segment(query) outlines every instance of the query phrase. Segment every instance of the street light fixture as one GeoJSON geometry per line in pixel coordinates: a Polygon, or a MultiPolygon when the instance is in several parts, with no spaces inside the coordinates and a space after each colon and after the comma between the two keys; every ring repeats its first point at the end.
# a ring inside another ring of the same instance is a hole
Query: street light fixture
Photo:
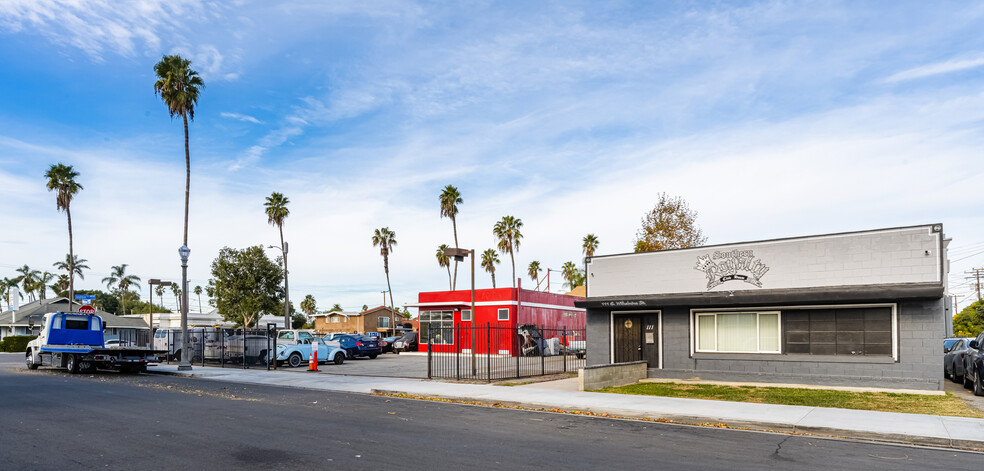
{"type": "Polygon", "coordinates": [[[188,313],[187,309],[188,303],[187,280],[187,263],[191,250],[186,245],[182,245],[178,250],[181,259],[182,275],[182,304],[180,308],[181,312],[182,344],[181,349],[182,355],[178,367],[178,371],[189,371],[193,369],[190,361],[191,353],[188,347],[190,345],[188,327],[188,313]]]}
{"type": "Polygon", "coordinates": [[[477,375],[476,344],[476,332],[477,320],[475,309],[475,253],[474,249],[452,248],[446,248],[444,252],[446,256],[453,258],[458,262],[462,262],[465,256],[470,256],[471,262],[471,316],[472,329],[471,342],[472,376],[477,375]]]}

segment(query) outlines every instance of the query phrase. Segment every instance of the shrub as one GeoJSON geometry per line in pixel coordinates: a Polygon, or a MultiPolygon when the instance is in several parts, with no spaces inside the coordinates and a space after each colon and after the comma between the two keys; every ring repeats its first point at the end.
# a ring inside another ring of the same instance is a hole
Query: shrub
{"type": "Polygon", "coordinates": [[[25,352],[28,342],[36,338],[36,336],[6,336],[0,343],[0,351],[5,352],[25,352]]]}

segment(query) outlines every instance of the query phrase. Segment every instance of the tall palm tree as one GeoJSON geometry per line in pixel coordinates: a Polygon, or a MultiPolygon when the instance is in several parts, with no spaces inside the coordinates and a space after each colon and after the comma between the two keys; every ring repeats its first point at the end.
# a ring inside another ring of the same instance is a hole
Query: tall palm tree
{"type": "Polygon", "coordinates": [[[284,242],[283,231],[282,227],[285,218],[289,216],[290,212],[287,206],[291,201],[281,193],[273,192],[266,200],[264,204],[265,208],[265,213],[268,217],[268,223],[275,226],[279,229],[284,273],[284,288],[285,292],[284,309],[285,325],[290,326],[289,301],[289,291],[287,263],[287,249],[284,242]]]}
{"type": "Polygon", "coordinates": [[[441,244],[438,248],[435,255],[440,267],[444,267],[448,269],[449,283],[449,289],[453,291],[454,287],[452,281],[450,267],[450,260],[444,251],[448,248],[447,244],[441,244]]]}
{"type": "Polygon", "coordinates": [[[512,285],[514,288],[516,282],[514,252],[518,251],[520,245],[520,241],[523,236],[520,230],[524,224],[521,219],[510,216],[504,216],[500,221],[496,223],[493,229],[493,233],[498,240],[498,249],[500,253],[509,253],[512,265],[512,285]]]}
{"type": "Polygon", "coordinates": [[[56,208],[60,211],[65,211],[67,216],[69,237],[68,271],[69,275],[69,312],[74,310],[74,252],[70,204],[75,195],[84,188],[75,179],[80,175],[72,167],[59,163],[51,165],[45,175],[48,180],[46,186],[49,191],[57,191],[56,202],[56,208]]]}
{"type": "Polygon", "coordinates": [[[181,291],[177,284],[173,284],[170,286],[173,294],[175,298],[176,303],[176,307],[179,312],[183,312],[182,309],[182,305],[179,298],[181,291]]]}
{"type": "Polygon", "coordinates": [[[158,296],[160,304],[163,307],[164,304],[163,297],[165,290],[163,286],[162,285],[158,285],[155,289],[155,291],[158,296]]]}
{"type": "Polygon", "coordinates": [[[87,270],[91,268],[85,264],[88,260],[80,258],[78,255],[72,255],[66,254],[66,258],[64,262],[55,262],[53,265],[56,269],[65,271],[66,273],[71,269],[80,279],[84,280],[83,270],[87,270]]]}
{"type": "Polygon", "coordinates": [[[15,278],[15,283],[20,283],[24,291],[28,294],[28,298],[31,303],[35,300],[35,292],[37,289],[38,280],[41,275],[40,270],[32,270],[26,263],[25,265],[15,270],[22,275],[15,278]]]}
{"type": "Polygon", "coordinates": [[[540,272],[542,271],[539,261],[531,261],[528,267],[528,273],[531,278],[535,284],[535,287],[539,285],[538,277],[540,272]]]}
{"type": "Polygon", "coordinates": [[[583,253],[588,257],[592,257],[599,244],[598,238],[593,234],[587,234],[583,240],[583,253]]]}
{"type": "Polygon", "coordinates": [[[190,160],[188,122],[189,118],[193,121],[200,91],[205,85],[197,72],[190,68],[190,61],[185,59],[178,55],[166,55],[153,67],[157,80],[154,85],[155,95],[159,95],[167,107],[172,119],[178,115],[182,116],[184,131],[184,144],[186,160],[186,191],[185,195],[183,245],[188,246],[188,224],[190,181],[190,160]]]}
{"type": "Polygon", "coordinates": [[[39,299],[43,300],[46,299],[46,292],[48,288],[48,283],[54,279],[54,274],[46,271],[39,275],[37,281],[36,288],[39,293],[39,299]]]}
{"type": "MultiPolygon", "coordinates": [[[[458,213],[458,204],[464,203],[457,188],[449,184],[442,192],[440,196],[441,217],[449,217],[453,225],[455,248],[459,247],[456,228],[456,216],[458,213]]],[[[452,291],[456,289],[456,279],[457,275],[458,261],[455,259],[454,277],[452,283],[452,291]]]]}
{"type": "Polygon", "coordinates": [[[317,309],[316,299],[312,295],[308,294],[300,304],[301,309],[308,317],[313,316],[317,309]]]}
{"type": "Polygon", "coordinates": [[[500,262],[494,249],[488,249],[482,253],[482,258],[481,265],[485,270],[491,274],[493,289],[496,287],[495,278],[495,265],[500,262]]]}
{"type": "Polygon", "coordinates": [[[569,261],[563,264],[561,272],[562,273],[562,277],[566,280],[568,285],[571,285],[572,280],[576,275],[578,271],[577,266],[573,262],[569,261]]]}
{"type": "Polygon", "coordinates": [[[194,293],[197,295],[198,299],[199,309],[199,313],[203,312],[202,311],[201,300],[201,295],[203,291],[203,289],[200,285],[196,285],[194,289],[194,293]]]}
{"type": "Polygon", "coordinates": [[[69,279],[67,274],[60,274],[54,284],[50,285],[50,288],[54,291],[57,296],[61,296],[66,295],[69,287],[69,279]]]}
{"type": "Polygon", "coordinates": [[[117,291],[120,298],[120,308],[119,315],[126,315],[125,294],[129,291],[131,286],[137,287],[139,290],[141,280],[139,276],[126,274],[127,263],[121,265],[112,267],[110,276],[103,278],[102,283],[106,284],[109,289],[117,291]]]}
{"type": "Polygon", "coordinates": [[[388,256],[397,243],[395,236],[395,231],[388,230],[388,226],[375,230],[372,241],[374,247],[379,246],[380,248],[380,253],[384,260],[384,270],[386,274],[387,283],[391,304],[391,311],[394,305],[393,300],[388,267],[388,256]]]}
{"type": "Polygon", "coordinates": [[[7,299],[8,291],[12,286],[16,286],[16,284],[10,284],[14,281],[6,277],[0,280],[0,312],[4,311],[3,306],[7,299]]]}

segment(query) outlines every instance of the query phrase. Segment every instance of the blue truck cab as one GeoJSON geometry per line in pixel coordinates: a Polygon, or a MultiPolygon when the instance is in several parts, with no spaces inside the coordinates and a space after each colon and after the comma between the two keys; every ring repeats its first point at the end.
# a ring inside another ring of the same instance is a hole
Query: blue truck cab
{"type": "Polygon", "coordinates": [[[100,316],[92,314],[62,312],[46,314],[43,319],[43,325],[38,337],[28,343],[26,354],[26,364],[29,369],[36,369],[40,366],[48,366],[68,369],[70,373],[86,372],[98,369],[111,369],[129,373],[145,371],[147,364],[158,362],[157,351],[146,348],[134,347],[106,347],[104,343],[104,323],[100,316]]]}

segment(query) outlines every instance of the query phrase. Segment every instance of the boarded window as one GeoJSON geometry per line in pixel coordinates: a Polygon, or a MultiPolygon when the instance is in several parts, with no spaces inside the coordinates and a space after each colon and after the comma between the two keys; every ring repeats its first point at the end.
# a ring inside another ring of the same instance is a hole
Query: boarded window
{"type": "Polygon", "coordinates": [[[891,309],[887,307],[874,308],[788,310],[782,312],[783,326],[784,354],[892,356],[892,316],[891,309]]]}

